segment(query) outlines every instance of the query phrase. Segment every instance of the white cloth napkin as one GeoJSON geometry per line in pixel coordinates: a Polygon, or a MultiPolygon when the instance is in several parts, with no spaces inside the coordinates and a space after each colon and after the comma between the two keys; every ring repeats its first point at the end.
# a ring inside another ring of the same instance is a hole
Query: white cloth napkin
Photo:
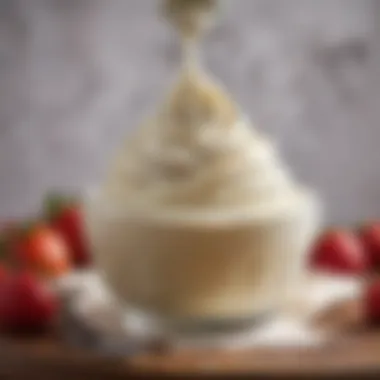
{"type": "Polygon", "coordinates": [[[299,292],[278,315],[249,330],[245,330],[238,333],[225,333],[221,334],[184,336],[168,332],[158,331],[151,327],[136,314],[123,312],[95,271],[74,273],[55,284],[60,293],[70,300],[72,313],[78,321],[90,327],[106,342],[110,344],[114,341],[123,339],[136,342],[143,342],[158,338],[165,339],[165,343],[174,348],[192,347],[234,349],[258,347],[311,347],[323,344],[333,337],[330,332],[325,331],[311,323],[313,317],[339,302],[359,297],[363,286],[361,280],[354,278],[341,278],[312,274],[299,292]]]}

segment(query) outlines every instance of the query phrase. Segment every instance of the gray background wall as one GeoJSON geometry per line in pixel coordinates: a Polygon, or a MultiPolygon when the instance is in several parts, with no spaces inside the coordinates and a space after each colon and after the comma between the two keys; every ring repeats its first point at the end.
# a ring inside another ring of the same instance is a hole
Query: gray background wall
{"type": "MultiPolygon", "coordinates": [[[[135,128],[144,113],[150,111],[165,89],[178,62],[177,44],[170,30],[156,15],[157,0],[0,0],[0,217],[22,216],[34,211],[47,188],[81,189],[102,179],[109,156],[129,129],[135,128]]],[[[260,129],[277,141],[285,159],[300,178],[320,191],[327,205],[328,219],[333,222],[353,222],[367,217],[380,216],[380,130],[377,121],[380,90],[377,90],[378,50],[376,24],[376,14],[380,7],[380,0],[232,0],[221,24],[210,33],[205,44],[205,61],[229,88],[260,129]]]]}

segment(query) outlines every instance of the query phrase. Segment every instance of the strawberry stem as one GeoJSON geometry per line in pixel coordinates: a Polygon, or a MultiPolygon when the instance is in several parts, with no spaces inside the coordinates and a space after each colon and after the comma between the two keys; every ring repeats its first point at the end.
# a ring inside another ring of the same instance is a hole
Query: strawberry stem
{"type": "Polygon", "coordinates": [[[50,221],[54,219],[58,215],[67,207],[73,205],[77,203],[76,197],[63,195],[58,192],[52,192],[48,193],[44,200],[44,207],[45,217],[50,221]]]}

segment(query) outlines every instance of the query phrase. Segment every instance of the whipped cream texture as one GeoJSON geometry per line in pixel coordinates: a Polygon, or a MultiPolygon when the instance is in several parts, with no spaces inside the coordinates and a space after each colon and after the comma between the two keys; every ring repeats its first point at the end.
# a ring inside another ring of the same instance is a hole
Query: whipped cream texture
{"type": "Polygon", "coordinates": [[[281,163],[273,146],[250,126],[249,122],[242,117],[237,107],[222,90],[202,73],[195,69],[184,72],[171,94],[155,118],[149,121],[133,135],[129,137],[112,166],[103,194],[107,201],[119,206],[136,205],[152,208],[171,207],[186,209],[202,208],[261,207],[284,205],[296,197],[297,190],[287,170],[281,163]]]}
{"type": "Polygon", "coordinates": [[[267,140],[251,127],[249,122],[243,117],[238,107],[220,87],[204,73],[198,62],[197,41],[201,27],[203,17],[208,16],[215,3],[205,0],[166,0],[167,14],[182,36],[184,59],[182,71],[174,88],[154,118],[149,120],[127,140],[112,166],[102,194],[108,205],[141,207],[149,210],[162,209],[200,210],[210,209],[253,208],[258,211],[279,206],[287,206],[297,199],[298,191],[285,167],[281,163],[274,148],[267,140]]]}

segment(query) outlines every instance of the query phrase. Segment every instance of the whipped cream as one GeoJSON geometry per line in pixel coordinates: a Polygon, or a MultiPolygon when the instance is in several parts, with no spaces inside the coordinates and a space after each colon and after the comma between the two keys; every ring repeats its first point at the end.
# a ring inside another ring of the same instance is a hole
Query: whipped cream
{"type": "Polygon", "coordinates": [[[130,136],[113,164],[109,178],[103,191],[104,198],[112,204],[123,206],[130,204],[139,205],[151,208],[168,207],[195,208],[264,207],[279,205],[285,205],[296,199],[298,191],[287,169],[282,165],[272,144],[265,138],[253,129],[247,120],[241,116],[236,106],[221,89],[203,74],[195,70],[183,74],[167,101],[154,119],[149,121],[132,136],[130,136]]]}
{"type": "Polygon", "coordinates": [[[236,105],[219,85],[204,73],[198,62],[198,51],[196,42],[202,25],[192,22],[200,19],[200,15],[208,15],[213,3],[203,0],[192,1],[184,0],[172,0],[167,2],[167,11],[174,25],[180,25],[179,29],[182,35],[184,56],[183,69],[177,82],[157,114],[129,138],[113,163],[102,194],[106,203],[119,207],[129,206],[145,208],[149,210],[168,209],[191,211],[212,209],[221,210],[235,208],[254,209],[258,212],[293,205],[299,196],[299,192],[286,168],[282,165],[274,148],[266,138],[255,131],[236,105]],[[192,25],[190,34],[188,24],[192,25]]]}

